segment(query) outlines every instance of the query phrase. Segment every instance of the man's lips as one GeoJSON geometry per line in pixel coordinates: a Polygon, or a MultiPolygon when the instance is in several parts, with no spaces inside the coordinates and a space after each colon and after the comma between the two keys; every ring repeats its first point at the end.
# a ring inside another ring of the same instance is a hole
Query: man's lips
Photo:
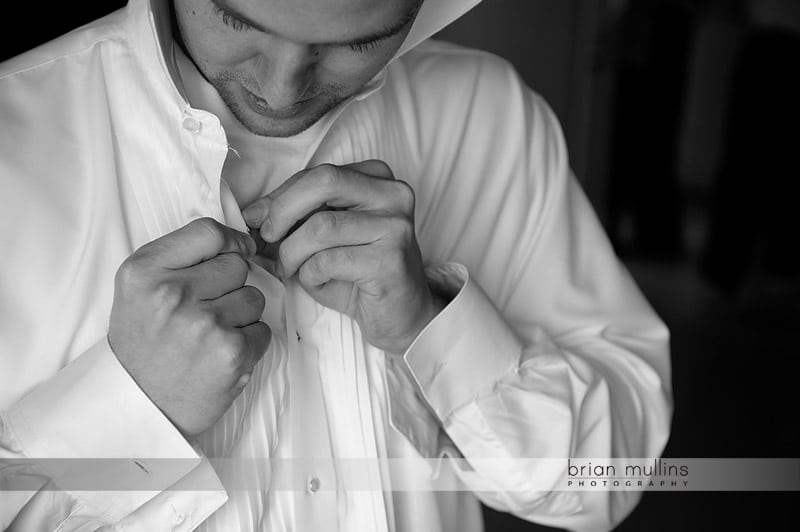
{"type": "Polygon", "coordinates": [[[276,110],[270,107],[267,101],[257,96],[243,86],[241,86],[242,93],[250,108],[259,114],[268,118],[279,119],[284,119],[291,118],[299,114],[307,104],[313,97],[304,99],[280,110],[276,110]]]}

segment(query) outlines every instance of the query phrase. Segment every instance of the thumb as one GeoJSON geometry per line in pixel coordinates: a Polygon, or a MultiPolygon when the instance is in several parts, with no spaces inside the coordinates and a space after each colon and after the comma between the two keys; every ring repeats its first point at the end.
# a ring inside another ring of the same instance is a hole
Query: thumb
{"type": "Polygon", "coordinates": [[[178,229],[142,246],[139,252],[152,257],[159,266],[175,269],[187,268],[208,260],[222,253],[232,252],[241,254],[246,257],[252,255],[256,249],[255,243],[249,235],[235,230],[222,224],[211,218],[206,217],[197,219],[178,229]]]}

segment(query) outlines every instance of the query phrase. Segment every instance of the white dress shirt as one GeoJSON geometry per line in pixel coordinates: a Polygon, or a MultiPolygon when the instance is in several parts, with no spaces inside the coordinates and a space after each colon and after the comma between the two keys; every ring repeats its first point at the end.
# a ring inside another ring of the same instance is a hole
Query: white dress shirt
{"type": "Polygon", "coordinates": [[[668,334],[616,257],[571,172],[558,123],[546,104],[520,81],[511,67],[495,55],[425,40],[477,1],[427,0],[397,58],[360,93],[332,112],[308,133],[291,161],[276,165],[264,177],[265,193],[280,184],[287,168],[380,158],[415,189],[417,233],[430,281],[454,297],[402,356],[384,353],[363,340],[356,322],[317,303],[292,280],[284,286],[254,264],[247,281],[266,294],[264,320],[273,329],[273,342],[241,395],[214,427],[191,442],[184,439],[119,364],[105,339],[117,267],[138,247],[203,215],[245,231],[237,202],[225,182],[237,136],[224,108],[191,106],[173,48],[165,0],[132,0],[125,9],[0,65],[0,460],[0,529],[89,531],[115,524],[120,530],[214,530],[481,531],[478,498],[493,507],[544,524],[579,530],[608,530],[635,506],[639,493],[558,491],[567,472],[526,458],[607,457],[656,457],[670,434],[671,403],[668,334]],[[450,490],[436,488],[440,457],[460,458],[450,490]],[[79,484],[86,463],[54,460],[91,458],[108,485],[79,484]]]}

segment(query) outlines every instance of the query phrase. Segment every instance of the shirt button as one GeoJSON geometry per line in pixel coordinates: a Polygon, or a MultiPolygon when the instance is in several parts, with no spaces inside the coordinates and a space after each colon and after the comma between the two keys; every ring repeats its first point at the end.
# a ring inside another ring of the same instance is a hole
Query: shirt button
{"type": "Polygon", "coordinates": [[[315,493],[320,490],[321,483],[318,477],[312,477],[308,482],[307,490],[311,493],[315,493]]]}
{"type": "Polygon", "coordinates": [[[200,121],[193,117],[185,117],[182,123],[183,127],[188,131],[194,133],[198,133],[200,130],[202,125],[200,121]]]}

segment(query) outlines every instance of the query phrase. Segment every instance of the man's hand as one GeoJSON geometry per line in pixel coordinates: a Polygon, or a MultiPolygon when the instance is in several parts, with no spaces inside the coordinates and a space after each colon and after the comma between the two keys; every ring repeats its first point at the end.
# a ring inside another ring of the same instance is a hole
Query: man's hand
{"type": "Polygon", "coordinates": [[[265,303],[263,294],[253,286],[243,286],[249,270],[245,257],[254,254],[255,245],[251,237],[224,226],[208,217],[194,221],[179,229],[143,246],[125,260],[117,272],[108,338],[115,355],[144,392],[184,434],[195,435],[205,430],[220,418],[248,381],[254,365],[267,350],[272,332],[260,319],[265,303]]]}
{"type": "Polygon", "coordinates": [[[295,174],[274,191],[251,205],[242,213],[249,226],[258,229],[262,239],[268,243],[279,242],[277,271],[281,277],[288,278],[296,274],[300,283],[320,304],[347,314],[358,322],[368,342],[388,352],[403,353],[443,306],[434,299],[426,279],[414,227],[414,193],[406,183],[395,180],[389,167],[383,161],[371,160],[340,167],[326,164],[295,174]]]}

